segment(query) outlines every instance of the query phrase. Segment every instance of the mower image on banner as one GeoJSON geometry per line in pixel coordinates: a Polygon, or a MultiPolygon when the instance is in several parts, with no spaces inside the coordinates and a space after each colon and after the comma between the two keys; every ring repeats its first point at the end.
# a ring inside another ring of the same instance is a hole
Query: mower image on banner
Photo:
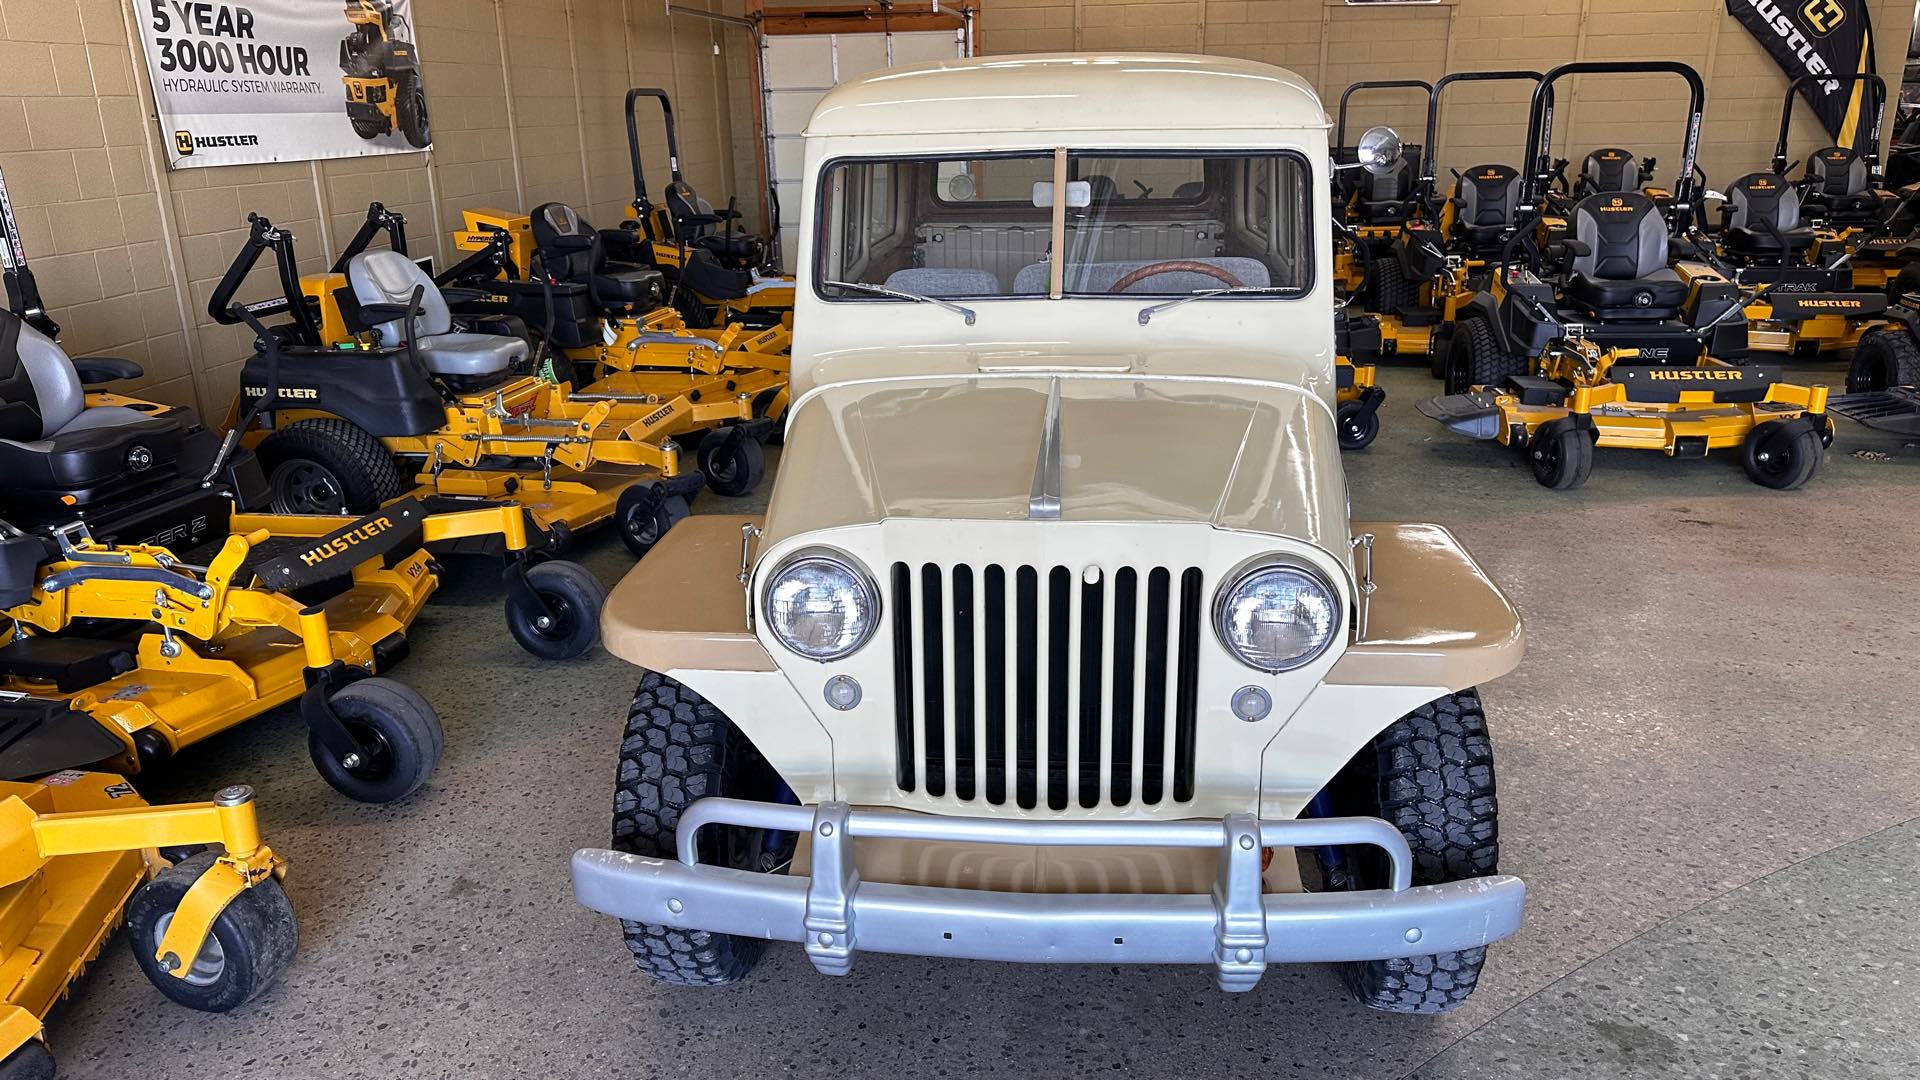
{"type": "Polygon", "coordinates": [[[219,321],[246,321],[256,327],[255,352],[243,369],[231,430],[261,457],[274,509],[292,514],[359,513],[410,496],[431,519],[483,510],[480,521],[429,539],[435,550],[507,556],[508,626],[525,649],[547,659],[579,656],[595,642],[604,587],[582,566],[538,558],[563,548],[574,531],[611,520],[637,556],[689,512],[686,499],[701,487],[700,475],[679,473],[677,448],[661,431],[688,403],[665,402],[648,418],[621,426],[609,422],[609,407],[583,407],[578,417],[557,414],[566,388],[525,372],[530,350],[523,335],[456,330],[443,296],[418,266],[397,252],[366,252],[351,258],[344,274],[299,278],[290,235],[255,216],[249,241],[214,292],[213,304],[228,303],[262,250],[275,251],[284,295],[248,308],[234,303],[219,321]],[[328,345],[320,329],[337,321],[359,336],[328,345]],[[291,321],[270,329],[258,325],[259,316],[285,313],[291,321]]]}
{"type": "Polygon", "coordinates": [[[299,934],[294,911],[280,883],[287,865],[262,839],[250,788],[240,784],[221,789],[211,802],[150,807],[120,775],[64,770],[27,779],[0,781],[0,965],[8,974],[0,1011],[0,1076],[10,1080],[50,1080],[56,1070],[42,1025],[50,1009],[71,991],[114,929],[121,926],[140,971],[167,999],[198,1011],[222,1013],[244,1005],[271,987],[295,956],[299,934]]]}
{"type": "Polygon", "coordinates": [[[1476,298],[1457,324],[1457,348],[1470,375],[1470,391],[1418,402],[1421,412],[1462,434],[1522,449],[1537,482],[1552,489],[1575,488],[1590,475],[1595,445],[1660,451],[1670,456],[1704,456],[1711,448],[1740,447],[1747,476],[1769,489],[1797,489],[1813,475],[1833,428],[1825,413],[1827,389],[1784,383],[1779,367],[1733,365],[1720,357],[1745,356],[1744,297],[1736,284],[1703,263],[1668,265],[1671,228],[1692,219],[1693,169],[1705,93],[1698,72],[1681,62],[1576,62],[1550,70],[1533,94],[1520,207],[1524,216],[1540,217],[1553,166],[1542,151],[1550,144],[1555,81],[1580,73],[1671,73],[1684,78],[1691,92],[1680,179],[1667,221],[1655,201],[1642,191],[1591,195],[1575,206],[1568,236],[1538,250],[1534,220],[1527,219],[1509,241],[1489,290],[1476,298]],[[1515,266],[1515,248],[1527,250],[1525,265],[1515,266]]]}
{"type": "Polygon", "coordinates": [[[391,0],[350,0],[344,11],[354,30],[341,42],[339,60],[346,92],[346,110],[354,131],[363,139],[373,139],[399,130],[411,147],[426,148],[432,140],[416,45],[407,36],[411,30],[391,0]]]}

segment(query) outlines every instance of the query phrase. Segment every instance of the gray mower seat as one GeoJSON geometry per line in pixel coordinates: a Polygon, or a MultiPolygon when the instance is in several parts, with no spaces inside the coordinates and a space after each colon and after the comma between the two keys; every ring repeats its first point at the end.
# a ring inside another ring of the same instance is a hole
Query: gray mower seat
{"type": "Polygon", "coordinates": [[[502,377],[529,354],[529,345],[523,338],[486,334],[455,332],[446,300],[425,272],[409,258],[391,250],[365,252],[348,261],[347,278],[361,305],[408,305],[416,288],[425,286],[412,334],[399,318],[374,326],[382,342],[396,345],[412,338],[415,351],[424,367],[433,375],[471,380],[502,377]]]}

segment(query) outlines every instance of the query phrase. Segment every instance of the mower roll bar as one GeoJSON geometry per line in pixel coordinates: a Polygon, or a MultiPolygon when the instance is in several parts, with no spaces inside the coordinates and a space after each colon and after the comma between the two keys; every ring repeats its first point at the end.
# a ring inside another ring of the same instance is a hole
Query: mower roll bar
{"type": "Polygon", "coordinates": [[[652,236],[647,213],[650,207],[645,184],[635,109],[636,103],[640,98],[652,98],[659,102],[662,112],[669,159],[670,183],[677,183],[682,179],[677,146],[677,132],[670,98],[665,89],[638,87],[627,90],[624,107],[634,188],[633,206],[638,214],[642,229],[647,231],[649,240],[665,239],[652,236]]]}
{"type": "Polygon", "coordinates": [[[1781,176],[1786,174],[1789,136],[1796,97],[1803,89],[1810,102],[1814,97],[1811,87],[1825,83],[1851,84],[1866,83],[1871,102],[1871,123],[1863,156],[1868,166],[1870,182],[1881,182],[1879,144],[1887,92],[1885,80],[1876,73],[1847,73],[1817,76],[1803,75],[1791,81],[1785,94],[1778,134],[1770,169],[1781,176]]]}
{"type": "Polygon", "coordinates": [[[1435,91],[1434,85],[1423,80],[1411,79],[1392,80],[1364,80],[1353,83],[1344,90],[1339,101],[1334,146],[1336,150],[1345,146],[1349,100],[1357,91],[1379,89],[1417,89],[1423,91],[1430,99],[1435,91]]]}
{"type": "Polygon", "coordinates": [[[1437,147],[1439,111],[1443,93],[1446,87],[1456,82],[1503,81],[1531,81],[1538,84],[1545,78],[1540,72],[1518,69],[1459,72],[1445,75],[1434,84],[1429,100],[1425,136],[1417,196],[1432,209],[1437,175],[1437,147]]]}
{"type": "Polygon", "coordinates": [[[1669,224],[1690,218],[1693,207],[1693,175],[1704,108],[1704,84],[1696,69],[1680,61],[1579,61],[1556,66],[1543,75],[1531,102],[1519,214],[1538,214],[1552,179],[1553,167],[1550,153],[1554,104],[1553,84],[1566,76],[1581,74],[1674,74],[1686,81],[1689,91],[1689,107],[1683,142],[1683,151],[1673,198],[1669,224]]]}
{"type": "Polygon", "coordinates": [[[274,299],[245,305],[245,310],[256,316],[271,316],[290,313],[303,344],[322,345],[320,328],[301,290],[292,233],[275,227],[269,219],[250,212],[248,238],[211,295],[207,309],[208,316],[221,325],[237,325],[246,320],[235,313],[235,295],[263,251],[273,250],[283,295],[274,299]]]}
{"type": "Polygon", "coordinates": [[[399,212],[390,210],[377,200],[369,204],[365,220],[344,248],[330,269],[331,274],[344,274],[349,260],[367,250],[374,238],[383,232],[387,234],[391,249],[402,255],[408,255],[408,246],[405,216],[399,212]]]}

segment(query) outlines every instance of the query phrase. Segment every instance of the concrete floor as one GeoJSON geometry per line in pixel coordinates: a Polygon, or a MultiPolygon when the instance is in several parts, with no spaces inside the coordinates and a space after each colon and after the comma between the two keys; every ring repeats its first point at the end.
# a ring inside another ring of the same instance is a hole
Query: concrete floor
{"type": "MultiPolygon", "coordinates": [[[[1276,969],[1250,995],[1217,995],[1202,970],[1019,967],[863,955],[848,979],[816,977],[797,948],[776,948],[749,982],[721,992],[666,990],[631,971],[616,925],[571,903],[565,867],[572,849],[606,842],[614,752],[635,671],[603,654],[555,668],[527,658],[504,633],[488,571],[464,566],[419,625],[414,655],[399,673],[436,703],[448,728],[447,755],[431,785],[398,807],[360,807],[337,798],[309,768],[298,718],[285,710],[193,752],[140,785],[154,799],[204,798],[229,780],[256,784],[270,841],[294,861],[287,885],[302,920],[301,955],[277,988],[235,1016],[198,1016],[160,1000],[116,940],[50,1026],[66,1077],[126,1080],[184,1075],[318,1077],[870,1076],[1417,1077],[1911,1077],[1920,1066],[1920,946],[1912,932],[1920,883],[1920,718],[1915,671],[1920,652],[1920,448],[1840,421],[1839,440],[1809,489],[1778,495],[1748,484],[1732,457],[1685,462],[1603,450],[1590,483],[1573,494],[1548,493],[1500,448],[1455,438],[1412,410],[1432,382],[1407,368],[1386,371],[1385,431],[1374,448],[1348,459],[1356,517],[1429,519],[1452,526],[1511,594],[1529,622],[1529,655],[1520,670],[1485,689],[1500,771],[1505,869],[1529,880],[1530,906],[1521,934],[1494,949],[1478,995],[1443,1018],[1383,1017],[1348,1004],[1327,968],[1276,969]]],[[[583,559],[611,583],[630,561],[615,539],[590,539],[583,559]]],[[[754,505],[706,498],[706,511],[754,505]]]]}

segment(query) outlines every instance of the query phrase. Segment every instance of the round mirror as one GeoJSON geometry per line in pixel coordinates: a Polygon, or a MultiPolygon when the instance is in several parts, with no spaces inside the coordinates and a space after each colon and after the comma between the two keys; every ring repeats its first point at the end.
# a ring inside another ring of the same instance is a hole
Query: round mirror
{"type": "Polygon", "coordinates": [[[1391,127],[1377,126],[1367,130],[1360,138],[1356,150],[1356,158],[1359,164],[1368,171],[1377,175],[1385,174],[1402,154],[1402,140],[1391,127]]]}
{"type": "Polygon", "coordinates": [[[976,196],[976,185],[972,176],[966,172],[960,172],[950,178],[948,184],[948,197],[950,201],[957,202],[972,201],[976,196]]]}

